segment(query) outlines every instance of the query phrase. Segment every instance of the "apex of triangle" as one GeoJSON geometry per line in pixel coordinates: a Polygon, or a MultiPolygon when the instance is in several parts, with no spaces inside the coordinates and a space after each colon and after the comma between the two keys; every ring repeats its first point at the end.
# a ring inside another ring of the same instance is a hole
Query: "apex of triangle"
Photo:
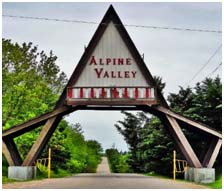
{"type": "Polygon", "coordinates": [[[111,4],[110,3],[109,9],[114,9],[113,5],[111,4]]]}
{"type": "Polygon", "coordinates": [[[116,12],[114,7],[111,3],[108,9],[107,8],[106,14],[109,12],[116,12]]]}

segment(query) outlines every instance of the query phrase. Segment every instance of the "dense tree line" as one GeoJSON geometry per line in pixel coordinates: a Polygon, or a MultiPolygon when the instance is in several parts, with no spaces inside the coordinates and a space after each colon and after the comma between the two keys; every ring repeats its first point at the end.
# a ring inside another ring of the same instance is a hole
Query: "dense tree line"
{"type": "MultiPolygon", "coordinates": [[[[38,47],[33,45],[32,43],[24,43],[21,45],[14,43],[7,39],[2,39],[2,126],[4,130],[18,124],[52,110],[55,106],[55,104],[67,82],[67,77],[59,68],[56,63],[57,58],[51,50],[48,56],[44,51],[38,52],[38,47]]],[[[94,172],[101,159],[102,149],[101,145],[94,140],[86,141],[82,133],[81,126],[78,124],[70,124],[66,121],[62,120],[53,135],[43,153],[38,157],[43,158],[47,157],[47,151],[50,146],[52,150],[52,168],[56,173],[60,168],[70,173],[85,172],[94,172]]],[[[22,158],[24,158],[33,144],[39,134],[41,127],[15,138],[15,141],[22,158]]],[[[3,169],[6,169],[7,163],[3,157],[3,169]]]]}
{"type": "MultiPolygon", "coordinates": [[[[165,127],[157,117],[148,115],[148,114],[141,112],[135,114],[122,111],[125,117],[123,121],[120,121],[115,125],[118,131],[123,135],[125,140],[129,146],[129,153],[127,161],[129,165],[134,172],[153,172],[166,175],[171,175],[172,171],[172,150],[177,149],[178,153],[177,158],[184,158],[179,151],[165,127]]],[[[222,105],[222,86],[220,77],[216,77],[215,79],[207,78],[200,83],[197,83],[195,87],[191,88],[190,87],[184,88],[182,86],[177,94],[172,93],[167,97],[172,110],[196,121],[209,125],[219,131],[222,131],[222,105]]],[[[184,132],[192,146],[198,157],[202,159],[209,146],[211,140],[210,136],[203,135],[195,131],[193,132],[188,129],[183,129],[184,132]]],[[[216,171],[220,172],[222,163],[221,156],[221,152],[220,152],[215,164],[216,171]]],[[[161,84],[161,79],[159,79],[158,84],[161,90],[164,88],[165,84],[161,84]]]]}

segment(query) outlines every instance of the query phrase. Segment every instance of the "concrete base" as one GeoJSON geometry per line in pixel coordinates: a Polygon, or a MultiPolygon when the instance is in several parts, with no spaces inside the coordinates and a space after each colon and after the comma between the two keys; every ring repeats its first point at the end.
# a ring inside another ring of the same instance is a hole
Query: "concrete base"
{"type": "Polygon", "coordinates": [[[185,172],[185,176],[184,174],[185,180],[186,180],[198,183],[202,183],[206,184],[209,183],[213,183],[215,180],[215,169],[213,168],[198,168],[188,167],[186,171],[185,172]]]}
{"type": "Polygon", "coordinates": [[[34,166],[9,166],[8,169],[8,177],[9,179],[24,180],[35,179],[36,177],[36,167],[34,166]]]}

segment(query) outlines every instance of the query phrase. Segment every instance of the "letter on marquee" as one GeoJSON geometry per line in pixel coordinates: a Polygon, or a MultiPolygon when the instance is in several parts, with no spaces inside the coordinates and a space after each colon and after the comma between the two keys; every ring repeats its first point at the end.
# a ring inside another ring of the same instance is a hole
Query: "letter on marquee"
{"type": "Polygon", "coordinates": [[[102,70],[103,72],[103,68],[99,68],[101,69],[99,70],[96,68],[94,69],[97,75],[97,78],[100,78],[101,76],[102,70]]]}
{"type": "Polygon", "coordinates": [[[133,76],[133,77],[134,79],[137,73],[137,71],[133,71],[131,72],[133,76]]]}
{"type": "Polygon", "coordinates": [[[90,62],[89,66],[90,65],[93,65],[91,64],[97,65],[96,61],[94,56],[92,56],[90,62]]]}
{"type": "Polygon", "coordinates": [[[131,65],[131,58],[126,58],[126,65],[131,65]]]}
{"type": "Polygon", "coordinates": [[[108,64],[111,63],[111,58],[107,58],[106,61],[106,65],[110,65],[108,64]]]}

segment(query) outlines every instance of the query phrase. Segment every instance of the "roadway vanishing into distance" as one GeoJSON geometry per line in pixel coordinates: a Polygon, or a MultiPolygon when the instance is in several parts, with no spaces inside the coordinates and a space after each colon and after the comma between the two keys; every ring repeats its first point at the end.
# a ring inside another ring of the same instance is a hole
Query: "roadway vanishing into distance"
{"type": "Polygon", "coordinates": [[[97,173],[84,173],[71,176],[63,178],[55,178],[40,180],[36,180],[25,182],[18,182],[3,184],[3,189],[208,189],[208,187],[191,183],[178,181],[174,181],[170,179],[164,179],[156,177],[145,176],[140,174],[130,173],[111,173],[109,167],[108,162],[106,157],[103,157],[101,164],[97,167],[97,173]]]}

